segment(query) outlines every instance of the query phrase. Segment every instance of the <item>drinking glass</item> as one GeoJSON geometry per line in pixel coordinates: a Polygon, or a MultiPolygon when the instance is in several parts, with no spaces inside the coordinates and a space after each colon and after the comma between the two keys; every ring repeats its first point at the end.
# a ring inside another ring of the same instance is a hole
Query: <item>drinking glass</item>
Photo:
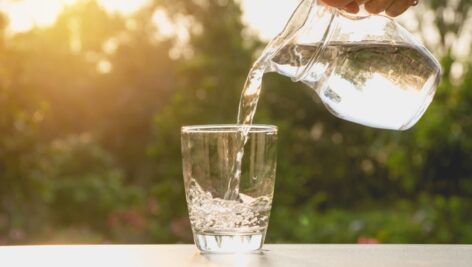
{"type": "Polygon", "coordinates": [[[187,203],[195,244],[202,252],[227,253],[256,251],[262,247],[267,230],[273,195],[276,169],[276,157],[277,130],[276,126],[264,125],[202,125],[198,126],[183,126],[181,132],[184,183],[187,203]],[[243,160],[238,165],[238,158],[243,160]]]}

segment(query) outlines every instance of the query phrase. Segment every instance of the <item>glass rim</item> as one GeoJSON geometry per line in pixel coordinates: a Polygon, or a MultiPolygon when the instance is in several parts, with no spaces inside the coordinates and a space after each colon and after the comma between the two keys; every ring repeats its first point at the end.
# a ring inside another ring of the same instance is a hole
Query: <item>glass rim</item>
{"type": "Polygon", "coordinates": [[[245,128],[249,128],[249,133],[277,133],[278,129],[276,125],[260,124],[245,125],[243,124],[206,124],[202,125],[187,125],[181,127],[181,133],[210,133],[233,132],[238,132],[245,128]]]}

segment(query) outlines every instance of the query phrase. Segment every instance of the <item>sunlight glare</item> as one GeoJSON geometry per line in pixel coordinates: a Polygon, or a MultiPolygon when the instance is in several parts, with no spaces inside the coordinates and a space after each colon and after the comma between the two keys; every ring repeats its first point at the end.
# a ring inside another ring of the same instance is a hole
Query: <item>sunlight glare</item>
{"type": "Polygon", "coordinates": [[[116,38],[112,38],[108,40],[103,44],[103,51],[108,54],[112,54],[117,50],[118,46],[118,40],[116,38]]]}
{"type": "Polygon", "coordinates": [[[154,13],[152,17],[152,22],[156,24],[160,35],[166,37],[172,36],[176,31],[175,27],[172,23],[167,15],[167,14],[164,9],[159,9],[154,12],[154,13]]]}
{"type": "Polygon", "coordinates": [[[243,14],[242,18],[245,24],[263,40],[270,40],[282,30],[293,11],[300,2],[296,0],[240,0],[242,6],[243,14]]]}
{"type": "MultiPolygon", "coordinates": [[[[0,2],[0,8],[7,16],[9,21],[8,30],[13,33],[28,31],[34,27],[44,27],[52,25],[56,20],[59,14],[64,8],[65,6],[72,5],[81,1],[79,0],[18,0],[20,1],[4,2],[0,2]]],[[[126,16],[134,13],[149,2],[149,0],[96,0],[100,5],[109,12],[116,12],[126,16]]]]}
{"type": "Polygon", "coordinates": [[[99,2],[101,6],[102,6],[107,10],[111,12],[117,12],[124,15],[129,15],[137,11],[149,2],[149,0],[100,0],[99,2]]]}
{"type": "Polygon", "coordinates": [[[35,26],[41,27],[48,26],[54,23],[58,15],[63,8],[64,4],[62,0],[49,0],[45,5],[44,1],[30,0],[24,0],[22,1],[18,1],[8,4],[4,4],[0,6],[1,9],[4,10],[8,17],[9,23],[9,29],[14,32],[23,32],[28,30],[35,26]]]}
{"type": "Polygon", "coordinates": [[[100,60],[97,64],[97,72],[103,74],[109,73],[112,69],[112,64],[107,60],[100,60]]]}

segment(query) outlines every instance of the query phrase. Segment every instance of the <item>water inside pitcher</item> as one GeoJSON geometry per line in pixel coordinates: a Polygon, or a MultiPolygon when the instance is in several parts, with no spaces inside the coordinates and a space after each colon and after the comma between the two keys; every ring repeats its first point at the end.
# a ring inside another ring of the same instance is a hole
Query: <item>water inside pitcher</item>
{"type": "Polygon", "coordinates": [[[270,59],[269,71],[273,71],[304,83],[314,90],[331,113],[340,118],[371,127],[398,130],[408,129],[417,122],[431,102],[438,84],[441,71],[439,64],[432,54],[407,31],[392,19],[382,15],[358,16],[346,14],[333,8],[327,7],[314,0],[303,0],[297,8],[283,31],[267,46],[265,53],[270,59]]]}

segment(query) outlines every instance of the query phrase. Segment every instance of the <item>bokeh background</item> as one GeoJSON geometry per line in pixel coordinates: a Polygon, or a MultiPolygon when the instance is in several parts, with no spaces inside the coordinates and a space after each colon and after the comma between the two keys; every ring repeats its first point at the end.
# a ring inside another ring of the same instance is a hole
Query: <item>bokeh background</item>
{"type": "MultiPolygon", "coordinates": [[[[191,243],[192,239],[185,202],[181,170],[180,145],[180,126],[190,124],[235,123],[241,89],[250,66],[269,38],[279,31],[298,1],[293,0],[264,1],[200,0],[97,1],[77,0],[1,0],[0,5],[0,244],[147,243],[191,243]]],[[[472,0],[426,0],[397,19],[417,35],[439,59],[443,68],[443,76],[434,101],[420,122],[409,131],[398,132],[367,128],[337,119],[302,85],[276,74],[267,74],[255,122],[279,125],[279,153],[276,189],[267,242],[314,243],[472,243],[472,0]]]]}

